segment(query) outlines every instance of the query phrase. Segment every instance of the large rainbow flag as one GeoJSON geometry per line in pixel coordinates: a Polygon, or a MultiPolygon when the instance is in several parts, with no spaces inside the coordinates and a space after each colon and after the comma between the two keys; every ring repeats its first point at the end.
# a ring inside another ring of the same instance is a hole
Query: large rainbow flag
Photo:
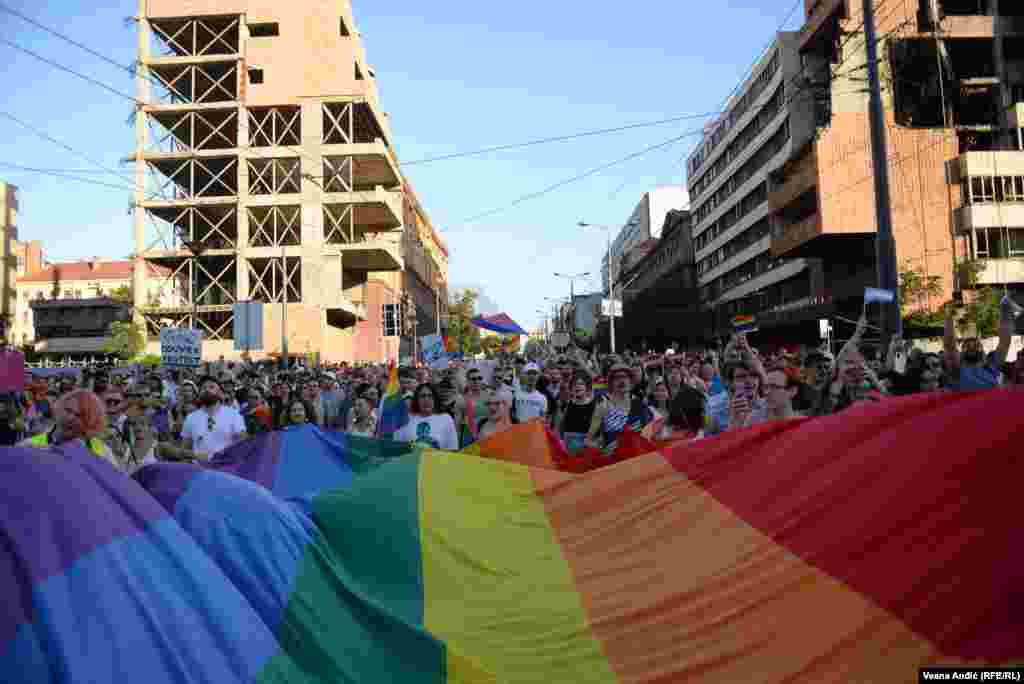
{"type": "Polygon", "coordinates": [[[157,464],[129,479],[80,448],[57,450],[4,449],[0,461],[0,581],[5,609],[0,615],[0,682],[168,682],[460,682],[914,682],[923,664],[1024,662],[1024,617],[1019,596],[1024,574],[1024,531],[1014,507],[1024,469],[1019,391],[897,398],[826,418],[775,423],[637,457],[577,476],[543,466],[529,453],[500,460],[324,434],[314,427],[297,428],[245,441],[208,465],[157,464]]]}

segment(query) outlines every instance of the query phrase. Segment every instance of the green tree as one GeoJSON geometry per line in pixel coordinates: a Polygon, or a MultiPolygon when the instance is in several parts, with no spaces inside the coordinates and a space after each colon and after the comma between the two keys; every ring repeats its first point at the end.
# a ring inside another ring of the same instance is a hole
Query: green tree
{"type": "Polygon", "coordinates": [[[543,354],[545,349],[545,345],[543,341],[535,338],[531,338],[526,343],[524,351],[527,356],[532,359],[540,358],[543,354]]]}
{"type": "Polygon", "coordinates": [[[943,325],[945,307],[932,304],[943,295],[942,277],[935,275],[928,275],[919,267],[913,267],[905,262],[899,274],[899,294],[904,324],[905,328],[927,328],[943,325]]]}
{"type": "Polygon", "coordinates": [[[1000,315],[1000,303],[1003,295],[1001,291],[993,288],[982,288],[974,292],[974,296],[966,304],[963,316],[958,320],[957,325],[959,331],[962,335],[967,333],[971,325],[975,326],[977,338],[996,337],[999,333],[1000,315]]]}
{"type": "Polygon", "coordinates": [[[479,293],[474,290],[467,289],[451,296],[449,306],[448,329],[448,337],[454,343],[456,351],[469,355],[478,354],[481,350],[481,339],[480,330],[470,322],[476,315],[476,305],[479,293]]]}
{"type": "Polygon", "coordinates": [[[481,350],[490,357],[496,356],[498,354],[502,351],[504,342],[502,338],[498,336],[488,335],[490,336],[483,337],[479,340],[480,344],[481,350]]]}
{"type": "Polygon", "coordinates": [[[109,297],[116,300],[126,302],[130,304],[133,303],[133,293],[131,287],[128,285],[122,285],[108,293],[109,297]]]}
{"type": "Polygon", "coordinates": [[[110,338],[104,346],[104,352],[115,355],[122,360],[129,360],[137,356],[143,351],[145,344],[145,338],[141,326],[131,322],[122,322],[118,321],[111,324],[110,329],[110,338]]]}

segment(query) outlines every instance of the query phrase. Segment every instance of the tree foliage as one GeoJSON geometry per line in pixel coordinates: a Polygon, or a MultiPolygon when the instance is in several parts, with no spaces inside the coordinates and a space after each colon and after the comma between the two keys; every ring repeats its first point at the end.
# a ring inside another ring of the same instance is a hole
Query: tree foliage
{"type": "Polygon", "coordinates": [[[944,305],[935,306],[934,302],[943,295],[942,277],[935,275],[928,275],[919,267],[913,267],[905,263],[899,274],[899,294],[904,324],[908,328],[924,328],[942,326],[944,319],[944,305]]]}
{"type": "Polygon", "coordinates": [[[481,337],[480,342],[482,351],[490,357],[495,356],[503,350],[504,340],[499,336],[488,335],[490,336],[481,337]]]}
{"type": "Polygon", "coordinates": [[[993,337],[998,335],[1001,315],[1000,304],[1003,295],[1001,291],[993,288],[983,288],[974,292],[974,296],[966,304],[963,317],[958,320],[957,325],[960,334],[966,334],[973,324],[976,331],[976,336],[980,338],[993,337]]]}
{"type": "Polygon", "coordinates": [[[532,338],[527,341],[524,350],[524,352],[527,357],[534,359],[541,357],[543,355],[545,348],[545,344],[543,341],[536,338],[532,338]]]}
{"type": "Polygon", "coordinates": [[[104,352],[115,355],[120,359],[129,360],[135,357],[143,351],[145,344],[145,338],[141,326],[131,322],[122,322],[118,321],[111,324],[110,329],[110,338],[104,346],[104,352]]]}
{"type": "Polygon", "coordinates": [[[481,351],[481,337],[479,329],[472,325],[471,321],[476,315],[476,307],[479,293],[471,289],[467,289],[451,295],[449,305],[448,336],[454,345],[455,351],[470,355],[475,355],[481,351]]]}
{"type": "Polygon", "coordinates": [[[129,303],[129,304],[133,303],[133,293],[131,287],[128,285],[122,285],[108,293],[111,298],[120,301],[129,303]]]}

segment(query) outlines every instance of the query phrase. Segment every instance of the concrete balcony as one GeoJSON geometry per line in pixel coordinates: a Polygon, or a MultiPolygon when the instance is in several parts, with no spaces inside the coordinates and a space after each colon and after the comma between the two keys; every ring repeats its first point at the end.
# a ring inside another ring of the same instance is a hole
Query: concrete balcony
{"type": "Polygon", "coordinates": [[[1004,259],[982,259],[976,260],[985,267],[977,273],[975,284],[979,286],[1024,283],[1024,258],[1006,258],[1004,259]]]}
{"type": "Polygon", "coordinates": [[[992,39],[995,34],[995,17],[982,15],[959,16],[955,15],[946,15],[941,22],[941,29],[944,39],[964,39],[969,38],[992,39]]]}
{"type": "Polygon", "coordinates": [[[402,201],[400,193],[388,191],[382,187],[378,187],[373,190],[331,193],[323,193],[322,198],[323,205],[352,205],[355,210],[354,219],[356,225],[369,229],[383,231],[400,227],[403,222],[403,212],[402,201]]]}
{"type": "Polygon", "coordinates": [[[804,271],[807,267],[806,261],[802,259],[789,260],[774,268],[764,272],[726,291],[716,303],[723,303],[742,298],[759,291],[774,284],[788,279],[804,271]]]}
{"type": "Polygon", "coordinates": [[[378,238],[363,238],[351,243],[333,244],[325,246],[325,255],[340,255],[342,259],[342,265],[345,270],[366,271],[391,271],[402,270],[404,266],[400,245],[396,242],[386,237],[378,238]]]}
{"type": "Polygon", "coordinates": [[[322,303],[328,326],[344,329],[353,326],[358,322],[367,320],[367,309],[365,303],[351,301],[341,289],[322,294],[322,303]]]}
{"type": "MultiPolygon", "coordinates": [[[[978,151],[961,154],[951,166],[952,178],[952,183],[961,183],[970,177],[983,176],[987,177],[1024,175],[1024,151],[978,151]]],[[[1022,118],[1024,116],[1024,105],[1018,105],[1021,109],[1022,118]]]]}
{"type": "Polygon", "coordinates": [[[958,232],[969,232],[973,229],[1000,227],[1024,227],[1024,203],[1017,203],[1003,202],[998,204],[994,203],[984,203],[968,205],[955,210],[955,221],[958,232]]]}
{"type": "Polygon", "coordinates": [[[354,175],[354,183],[357,189],[365,187],[372,188],[378,186],[386,188],[400,186],[402,179],[398,164],[383,140],[378,139],[371,143],[358,143],[346,145],[322,145],[320,152],[325,157],[344,157],[351,158],[355,164],[354,175]]]}
{"type": "Polygon", "coordinates": [[[86,353],[103,354],[105,346],[112,339],[108,337],[68,337],[66,338],[52,338],[36,341],[34,347],[35,352],[56,354],[61,353],[65,354],[86,353]]]}
{"type": "MultiPolygon", "coordinates": [[[[784,225],[780,230],[774,230],[771,239],[771,253],[773,257],[782,256],[816,238],[823,234],[823,228],[820,213],[816,213],[796,223],[784,225]]],[[[780,222],[781,218],[776,220],[780,222]]]]}
{"type": "Polygon", "coordinates": [[[703,274],[699,278],[699,283],[703,285],[730,271],[765,252],[770,248],[770,236],[767,235],[760,239],[721,262],[716,266],[703,274]]]}
{"type": "Polygon", "coordinates": [[[813,5],[813,11],[800,30],[800,50],[805,51],[819,38],[821,33],[827,32],[831,24],[830,20],[837,17],[845,17],[849,15],[847,7],[847,0],[820,0],[813,5]]]}
{"type": "Polygon", "coordinates": [[[810,146],[808,150],[799,158],[791,161],[784,165],[780,172],[783,176],[783,180],[779,183],[773,183],[770,188],[768,196],[769,209],[774,212],[783,209],[806,192],[815,188],[818,182],[818,169],[816,151],[814,146],[810,146]]]}

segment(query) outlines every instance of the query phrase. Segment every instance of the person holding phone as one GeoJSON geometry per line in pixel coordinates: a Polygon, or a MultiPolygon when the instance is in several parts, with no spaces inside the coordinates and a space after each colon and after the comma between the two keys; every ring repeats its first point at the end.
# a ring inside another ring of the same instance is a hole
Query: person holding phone
{"type": "Polygon", "coordinates": [[[741,361],[727,364],[723,371],[723,377],[729,390],[728,424],[722,430],[737,430],[765,422],[767,418],[767,405],[760,395],[761,381],[761,373],[756,366],[745,361],[741,361]]]}

